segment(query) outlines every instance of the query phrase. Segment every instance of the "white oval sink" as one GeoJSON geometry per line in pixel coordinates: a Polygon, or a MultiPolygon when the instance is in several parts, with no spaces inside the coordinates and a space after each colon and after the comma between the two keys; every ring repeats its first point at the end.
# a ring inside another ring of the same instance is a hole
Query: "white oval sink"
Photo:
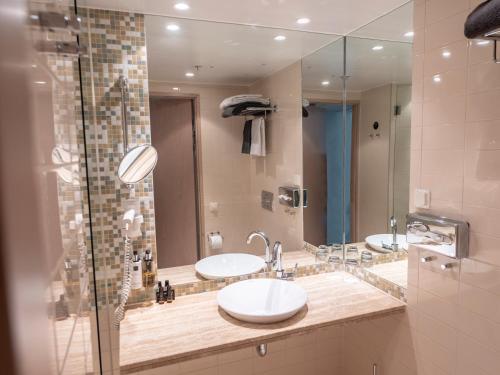
{"type": "Polygon", "coordinates": [[[303,288],[294,282],[275,279],[250,279],[227,286],[218,292],[217,299],[219,306],[230,315],[239,320],[254,323],[272,323],[285,320],[293,316],[306,305],[307,299],[307,293],[303,288]]]}
{"type": "MultiPolygon", "coordinates": [[[[392,246],[393,238],[392,234],[375,234],[377,235],[372,235],[365,238],[365,242],[374,250],[385,253],[389,253],[393,251],[392,250],[384,248],[382,244],[389,246],[392,246]]],[[[399,234],[397,236],[398,250],[408,250],[408,245],[406,241],[406,236],[399,234]]]]}
{"type": "Polygon", "coordinates": [[[207,279],[219,279],[223,278],[247,275],[261,271],[265,267],[265,262],[263,258],[254,255],[242,253],[228,253],[208,257],[198,261],[195,265],[195,270],[203,277],[207,279]]]}

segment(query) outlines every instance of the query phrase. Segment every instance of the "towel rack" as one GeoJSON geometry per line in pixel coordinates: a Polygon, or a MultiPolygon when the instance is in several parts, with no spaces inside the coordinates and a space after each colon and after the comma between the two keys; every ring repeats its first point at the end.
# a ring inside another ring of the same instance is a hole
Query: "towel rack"
{"type": "Polygon", "coordinates": [[[274,106],[266,107],[249,107],[243,110],[239,113],[239,116],[243,116],[252,115],[256,113],[264,112],[265,115],[269,112],[278,112],[278,108],[275,104],[274,106]]]}

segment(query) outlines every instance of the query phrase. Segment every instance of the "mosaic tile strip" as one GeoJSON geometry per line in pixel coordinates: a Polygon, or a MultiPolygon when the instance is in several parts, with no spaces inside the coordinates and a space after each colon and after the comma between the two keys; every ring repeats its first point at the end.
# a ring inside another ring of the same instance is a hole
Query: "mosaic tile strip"
{"type": "MultiPolygon", "coordinates": [[[[95,254],[95,269],[98,306],[117,305],[121,288],[123,263],[123,238],[121,232],[121,221],[126,201],[129,197],[129,189],[117,179],[118,166],[123,154],[121,103],[120,90],[117,83],[120,75],[126,76],[129,83],[128,117],[129,121],[129,146],[133,147],[137,145],[151,142],[146,43],[145,39],[144,18],[141,14],[82,8],[79,12],[82,18],[81,44],[88,50],[88,55],[81,58],[84,101],[84,109],[89,175],[89,183],[95,254]]],[[[133,247],[141,253],[150,248],[155,259],[156,257],[153,186],[153,179],[150,175],[144,182],[135,185],[135,196],[140,202],[141,213],[144,217],[143,237],[133,242],[133,247]]],[[[132,291],[129,302],[142,301],[148,294],[146,290],[132,291]]]]}
{"type": "Polygon", "coordinates": [[[390,281],[379,276],[369,271],[369,269],[363,267],[352,265],[346,265],[345,270],[350,273],[362,280],[370,284],[394,297],[402,301],[403,302],[407,303],[407,289],[390,281]]]}

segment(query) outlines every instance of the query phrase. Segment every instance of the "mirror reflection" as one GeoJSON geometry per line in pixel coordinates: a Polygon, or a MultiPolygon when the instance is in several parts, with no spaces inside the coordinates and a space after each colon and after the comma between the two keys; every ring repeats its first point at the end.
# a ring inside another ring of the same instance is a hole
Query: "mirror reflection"
{"type": "Polygon", "coordinates": [[[145,144],[147,145],[141,145],[133,148],[126,153],[120,163],[118,170],[118,176],[123,183],[128,184],[133,184],[141,181],[148,176],[155,167],[157,162],[158,156],[156,149],[153,146],[145,144]]]}
{"type": "Polygon", "coordinates": [[[335,40],[339,36],[152,16],[145,16],[151,123],[151,143],[158,151],[158,163],[154,171],[155,215],[158,279],[178,283],[248,274],[259,271],[294,268],[295,264],[314,264],[315,256],[303,250],[303,220],[302,157],[299,151],[302,146],[301,59],[335,40]],[[260,239],[249,235],[255,231],[260,239]]]}

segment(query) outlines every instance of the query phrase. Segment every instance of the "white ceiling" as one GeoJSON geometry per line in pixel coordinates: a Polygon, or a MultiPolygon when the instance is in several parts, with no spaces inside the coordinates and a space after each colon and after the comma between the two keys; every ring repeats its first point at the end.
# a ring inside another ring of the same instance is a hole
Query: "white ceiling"
{"type": "Polygon", "coordinates": [[[141,12],[142,13],[195,19],[264,26],[343,35],[347,34],[369,23],[379,17],[406,3],[409,0],[267,0],[78,0],[78,5],[99,8],[141,12]],[[175,10],[173,5],[179,1],[189,4],[190,9],[185,11],[175,10]],[[297,25],[296,20],[301,17],[307,17],[312,20],[308,25],[297,25]]]}
{"type": "Polygon", "coordinates": [[[145,21],[149,79],[154,81],[183,82],[226,85],[249,85],[261,78],[269,75],[297,61],[339,38],[335,35],[302,32],[269,28],[171,18],[158,16],[146,16],[145,21]],[[180,27],[178,31],[170,31],[165,28],[171,23],[180,27]],[[286,36],[286,40],[282,41],[273,40],[276,35],[286,36]],[[196,76],[186,79],[185,73],[189,71],[194,72],[196,76]],[[197,71],[195,65],[202,65],[197,71]]]}
{"type": "MultiPolygon", "coordinates": [[[[347,83],[347,90],[353,92],[359,92],[391,83],[400,84],[411,84],[412,45],[408,43],[375,40],[352,37],[347,37],[347,57],[346,61],[348,78],[347,83]],[[373,51],[373,46],[383,46],[383,50],[373,51]]],[[[342,82],[341,78],[343,70],[342,58],[343,54],[343,47],[342,40],[338,40],[313,54],[304,58],[302,66],[303,70],[303,88],[307,90],[342,91],[342,82]],[[331,83],[327,86],[322,86],[321,82],[326,80],[331,83]]]]}
{"type": "Polygon", "coordinates": [[[359,37],[404,42],[412,42],[412,37],[405,36],[406,32],[413,31],[413,0],[390,13],[383,16],[375,20],[369,24],[351,33],[350,35],[359,37]]]}

